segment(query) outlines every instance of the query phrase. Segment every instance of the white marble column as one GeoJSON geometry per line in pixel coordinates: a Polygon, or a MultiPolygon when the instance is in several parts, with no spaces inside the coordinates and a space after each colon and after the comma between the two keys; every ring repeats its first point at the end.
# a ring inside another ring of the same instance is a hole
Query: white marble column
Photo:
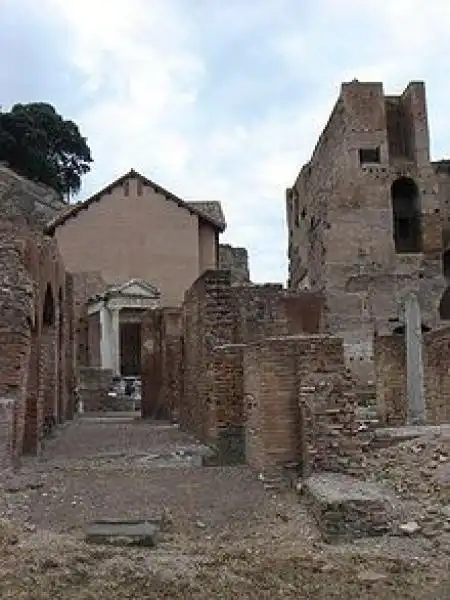
{"type": "Polygon", "coordinates": [[[112,309],[111,312],[110,344],[111,350],[111,367],[116,375],[120,375],[121,368],[120,367],[121,360],[120,343],[120,309],[112,309]]]}
{"type": "Polygon", "coordinates": [[[100,310],[100,324],[101,332],[100,347],[101,367],[105,369],[109,369],[113,368],[112,362],[111,339],[111,317],[109,311],[106,306],[102,306],[100,310]]]}

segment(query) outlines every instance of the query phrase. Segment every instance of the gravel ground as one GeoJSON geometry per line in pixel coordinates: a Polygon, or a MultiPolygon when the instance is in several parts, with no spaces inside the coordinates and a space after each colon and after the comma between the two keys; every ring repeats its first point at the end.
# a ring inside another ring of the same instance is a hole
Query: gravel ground
{"type": "MultiPolygon", "coordinates": [[[[83,418],[62,431],[47,446],[41,459],[27,461],[20,478],[1,494],[3,519],[0,523],[0,599],[31,599],[64,598],[70,599],[169,598],[242,598],[395,599],[450,600],[449,555],[439,536],[420,535],[360,540],[352,544],[327,545],[322,542],[308,513],[294,493],[269,494],[248,468],[202,468],[194,465],[192,450],[201,451],[194,439],[171,427],[163,427],[141,422],[111,420],[107,422],[83,418]],[[156,550],[96,547],[85,544],[82,535],[83,523],[94,518],[143,518],[160,514],[164,510],[171,518],[172,523],[156,550]]],[[[401,449],[400,470],[396,469],[395,452],[391,449],[369,456],[371,471],[396,485],[400,476],[406,486],[409,459],[421,455],[422,469],[440,469],[444,463],[445,450],[438,441],[427,440],[420,452],[401,449]]],[[[445,488],[426,485],[433,502],[445,500],[445,488]]],[[[421,495],[424,484],[416,469],[411,476],[421,495]]]]}

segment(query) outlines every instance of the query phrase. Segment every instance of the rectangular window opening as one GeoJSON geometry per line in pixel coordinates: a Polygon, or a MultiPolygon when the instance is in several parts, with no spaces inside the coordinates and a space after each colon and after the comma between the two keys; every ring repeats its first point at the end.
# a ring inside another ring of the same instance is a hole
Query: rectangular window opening
{"type": "Polygon", "coordinates": [[[359,156],[360,164],[375,163],[381,163],[380,148],[378,147],[376,148],[359,148],[359,156]]]}

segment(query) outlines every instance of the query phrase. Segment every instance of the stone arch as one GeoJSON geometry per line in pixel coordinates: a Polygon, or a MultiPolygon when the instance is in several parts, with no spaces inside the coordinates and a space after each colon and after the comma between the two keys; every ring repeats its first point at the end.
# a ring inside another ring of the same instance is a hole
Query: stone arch
{"type": "Polygon", "coordinates": [[[391,190],[391,196],[393,216],[394,234],[395,249],[397,253],[418,253],[422,251],[421,234],[421,224],[419,200],[419,191],[417,186],[413,179],[409,177],[400,177],[392,183],[391,190]]]}

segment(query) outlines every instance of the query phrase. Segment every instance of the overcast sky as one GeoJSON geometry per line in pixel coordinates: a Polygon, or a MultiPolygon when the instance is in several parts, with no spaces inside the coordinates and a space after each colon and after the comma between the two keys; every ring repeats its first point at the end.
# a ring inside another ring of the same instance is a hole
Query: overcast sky
{"type": "Polygon", "coordinates": [[[89,142],[95,161],[91,174],[85,180],[79,199],[83,199],[132,167],[186,200],[221,200],[229,226],[224,240],[249,248],[252,277],[255,281],[287,281],[287,238],[284,201],[285,188],[292,184],[302,164],[307,161],[339,92],[340,83],[351,79],[384,81],[387,94],[400,92],[411,79],[426,80],[427,87],[433,158],[450,154],[450,0],[388,0],[370,3],[353,0],[122,0],[0,0],[0,103],[5,109],[15,102],[48,101],[64,116],[76,121],[89,142]]]}

